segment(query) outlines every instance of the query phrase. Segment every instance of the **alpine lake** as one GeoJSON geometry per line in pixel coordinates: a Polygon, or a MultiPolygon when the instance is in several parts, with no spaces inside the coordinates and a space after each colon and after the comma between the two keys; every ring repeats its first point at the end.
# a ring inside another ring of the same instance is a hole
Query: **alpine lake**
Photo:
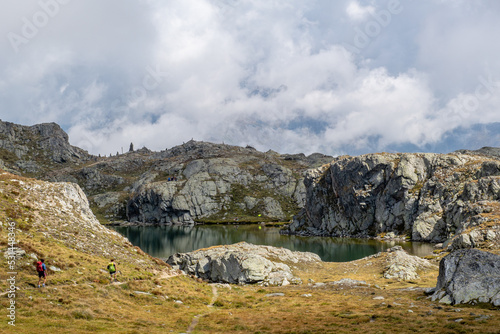
{"type": "Polygon", "coordinates": [[[370,239],[337,238],[329,237],[307,237],[284,235],[279,234],[280,227],[265,226],[254,224],[248,225],[201,225],[185,226],[173,225],[151,226],[116,226],[111,228],[127,238],[133,245],[139,247],[145,252],[154,257],[165,259],[176,253],[183,253],[218,245],[226,245],[244,241],[257,245],[266,245],[286,248],[293,251],[311,252],[319,255],[322,260],[328,262],[345,262],[355,260],[378,253],[399,244],[411,255],[423,256],[430,255],[433,250],[433,245],[428,243],[396,241],[382,241],[370,239]]]}

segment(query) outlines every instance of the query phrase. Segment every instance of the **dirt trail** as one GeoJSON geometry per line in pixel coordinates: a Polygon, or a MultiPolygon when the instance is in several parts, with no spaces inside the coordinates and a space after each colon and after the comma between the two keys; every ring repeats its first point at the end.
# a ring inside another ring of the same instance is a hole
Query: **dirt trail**
{"type": "MultiPolygon", "coordinates": [[[[193,319],[186,332],[187,334],[192,333],[199,321],[199,318],[206,315],[210,313],[211,312],[206,312],[208,313],[199,314],[194,316],[193,319]]],[[[213,295],[210,303],[207,307],[211,308],[214,304],[216,301],[218,297],[218,291],[216,286],[214,285],[212,285],[212,291],[213,295]]]]}

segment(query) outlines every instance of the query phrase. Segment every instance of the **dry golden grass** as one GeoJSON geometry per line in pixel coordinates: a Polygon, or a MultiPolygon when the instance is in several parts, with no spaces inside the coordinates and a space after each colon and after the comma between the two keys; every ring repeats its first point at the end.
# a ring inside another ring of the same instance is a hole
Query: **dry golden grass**
{"type": "MultiPolygon", "coordinates": [[[[35,275],[21,274],[20,288],[16,300],[18,307],[16,333],[82,333],[95,332],[144,333],[186,332],[189,327],[192,333],[348,333],[352,332],[381,333],[496,333],[500,325],[499,310],[486,305],[476,306],[463,305],[457,306],[440,305],[427,299],[421,288],[435,286],[437,270],[421,273],[421,279],[410,282],[383,279],[382,273],[386,263],[383,255],[377,258],[365,259],[344,263],[327,263],[295,268],[296,272],[306,283],[298,286],[274,287],[244,286],[218,287],[215,296],[211,285],[182,275],[161,279],[161,270],[147,279],[131,279],[122,275],[118,284],[108,284],[107,275],[103,273],[97,282],[85,275],[74,283],[62,278],[69,275],[75,268],[50,276],[48,288],[37,289],[31,286],[36,280],[35,275]],[[370,285],[353,287],[329,284],[343,278],[363,280],[370,285]],[[310,279],[327,284],[320,286],[307,283],[310,279]],[[271,297],[265,295],[282,292],[284,296],[271,297]]],[[[96,261],[98,266],[106,262],[88,256],[81,260],[88,262],[96,261]]],[[[1,308],[6,308],[8,299],[2,295],[1,308]]],[[[0,324],[0,330],[10,329],[5,321],[0,324]]],[[[56,253],[64,253],[65,249],[52,249],[56,253]]]]}
{"type": "MultiPolygon", "coordinates": [[[[16,232],[18,244],[26,253],[46,258],[49,267],[53,265],[63,270],[49,273],[47,288],[36,289],[37,278],[32,258],[27,255],[18,261],[16,271],[16,327],[8,326],[7,310],[10,300],[5,292],[0,294],[0,307],[3,315],[0,324],[0,332],[17,333],[186,333],[408,333],[497,333],[500,326],[499,310],[488,305],[472,306],[467,305],[453,306],[440,305],[427,299],[421,288],[435,286],[438,270],[423,271],[415,282],[408,282],[384,279],[382,274],[386,265],[386,255],[344,263],[293,264],[294,273],[305,282],[299,286],[273,287],[245,286],[217,287],[176,273],[141,251],[122,244],[110,237],[109,242],[124,255],[117,265],[122,274],[118,276],[119,283],[111,284],[105,269],[110,259],[90,252],[81,252],[70,247],[56,235],[43,234],[32,226],[33,219],[54,219],[58,217],[46,217],[21,203],[12,176],[0,175],[0,222],[15,220],[19,228],[16,232]],[[344,278],[366,281],[366,286],[351,287],[329,284],[344,278]],[[285,296],[270,297],[265,295],[280,292],[285,296]],[[322,287],[307,283],[311,281],[325,283],[322,287]]],[[[0,290],[7,291],[7,260],[0,255],[0,290]]],[[[3,253],[7,247],[7,230],[4,224],[0,229],[0,249],[3,253]]]]}
{"type": "Polygon", "coordinates": [[[435,286],[437,271],[427,273],[415,282],[401,282],[383,279],[381,274],[385,263],[382,257],[370,261],[362,260],[345,263],[330,263],[301,272],[300,276],[307,279],[311,278],[319,282],[331,282],[345,277],[366,281],[370,286],[348,287],[328,284],[318,287],[308,285],[264,288],[248,286],[219,289],[219,297],[215,304],[217,309],[200,317],[195,333],[349,333],[353,332],[372,333],[495,333],[500,322],[498,318],[498,311],[489,307],[455,306],[444,306],[427,299],[420,288],[435,286]],[[284,296],[269,297],[265,294],[282,292],[284,296]],[[373,299],[381,296],[385,299],[373,299]],[[483,321],[481,317],[489,319],[483,321]]]}

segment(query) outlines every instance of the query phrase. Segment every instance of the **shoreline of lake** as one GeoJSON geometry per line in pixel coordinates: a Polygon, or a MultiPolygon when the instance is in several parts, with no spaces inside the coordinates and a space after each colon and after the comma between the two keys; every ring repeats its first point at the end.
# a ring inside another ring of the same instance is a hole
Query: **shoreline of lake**
{"type": "Polygon", "coordinates": [[[215,225],[150,225],[120,226],[110,227],[129,239],[132,244],[139,247],[144,251],[152,256],[159,258],[166,258],[176,253],[184,253],[211,246],[232,244],[243,241],[251,243],[286,248],[293,251],[312,252],[317,254],[326,262],[347,262],[375,254],[397,245],[401,246],[408,252],[413,255],[423,256],[430,255],[434,249],[432,244],[412,242],[404,240],[393,240],[369,238],[358,239],[350,238],[318,237],[311,237],[283,235],[279,233],[280,228],[270,226],[266,224],[217,224],[215,225]]]}

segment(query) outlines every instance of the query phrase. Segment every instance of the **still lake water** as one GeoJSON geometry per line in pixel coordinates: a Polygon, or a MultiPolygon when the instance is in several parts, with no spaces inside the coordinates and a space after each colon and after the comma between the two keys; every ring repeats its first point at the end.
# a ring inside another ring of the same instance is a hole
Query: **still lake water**
{"type": "Polygon", "coordinates": [[[319,255],[323,261],[334,262],[342,262],[356,260],[385,250],[396,245],[400,245],[409,253],[413,255],[424,256],[432,253],[433,248],[432,244],[409,242],[384,242],[373,240],[321,237],[307,237],[280,235],[277,227],[264,227],[260,230],[258,225],[196,225],[194,226],[144,226],[114,227],[113,229],[128,238],[130,242],[152,256],[159,258],[167,258],[173,254],[186,252],[217,245],[225,245],[244,241],[258,245],[267,245],[286,248],[295,251],[311,252],[319,255]]]}

